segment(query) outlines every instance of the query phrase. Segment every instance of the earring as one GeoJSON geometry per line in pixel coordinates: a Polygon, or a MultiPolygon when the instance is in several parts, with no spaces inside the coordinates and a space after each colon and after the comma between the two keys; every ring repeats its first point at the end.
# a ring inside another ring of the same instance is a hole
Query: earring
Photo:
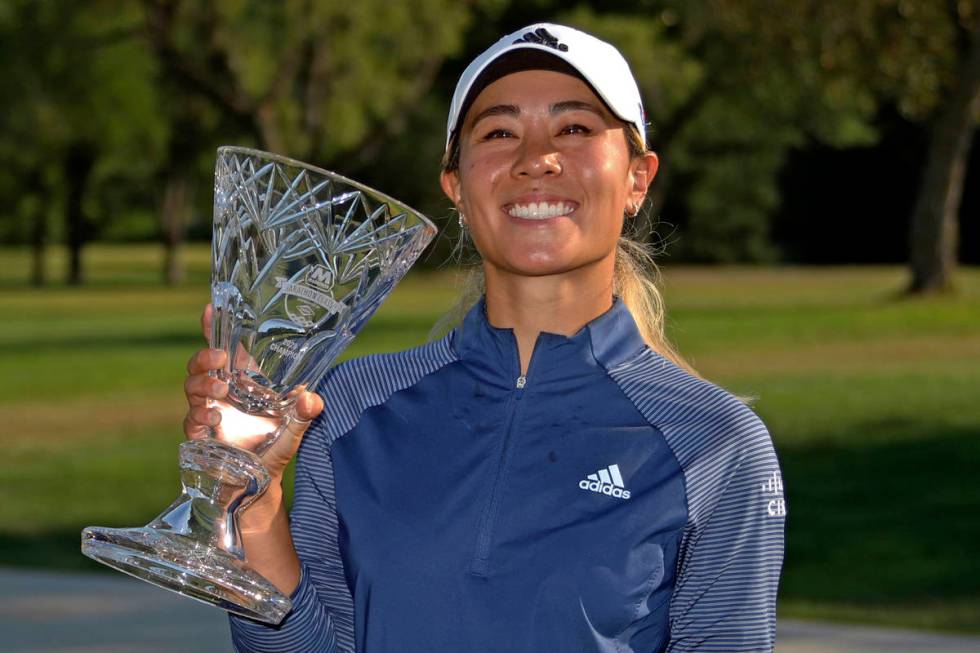
{"type": "Polygon", "coordinates": [[[627,208],[626,216],[629,218],[635,218],[639,212],[639,206],[634,204],[627,208]]]}
{"type": "Polygon", "coordinates": [[[460,211],[456,211],[458,212],[458,222],[461,229],[465,229],[466,227],[466,223],[464,214],[460,211]]]}

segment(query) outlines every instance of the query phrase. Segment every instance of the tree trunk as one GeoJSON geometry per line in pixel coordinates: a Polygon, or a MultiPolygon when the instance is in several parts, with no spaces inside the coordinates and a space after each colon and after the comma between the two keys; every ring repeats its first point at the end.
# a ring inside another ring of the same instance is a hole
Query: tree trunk
{"type": "Polygon", "coordinates": [[[959,76],[959,88],[938,116],[933,128],[924,173],[912,219],[910,238],[910,264],[912,277],[907,292],[921,294],[941,292],[952,289],[952,274],[957,264],[958,236],[958,216],[970,146],[976,127],[976,116],[980,110],[980,28],[974,32],[970,47],[959,76]]]}
{"type": "Polygon", "coordinates": [[[45,196],[45,191],[42,185],[42,172],[34,170],[28,181],[28,192],[34,194],[39,198],[38,209],[34,217],[31,232],[31,269],[30,276],[31,284],[37,287],[43,286],[45,282],[45,271],[44,260],[46,244],[45,239],[47,234],[48,204],[42,200],[45,196]]]}
{"type": "Polygon", "coordinates": [[[37,287],[43,286],[45,282],[45,270],[44,263],[45,247],[46,217],[46,210],[42,207],[35,219],[32,229],[31,240],[31,284],[37,287]]]}
{"type": "Polygon", "coordinates": [[[174,285],[184,281],[184,270],[181,259],[181,249],[186,236],[187,218],[191,201],[191,196],[190,186],[187,179],[177,174],[170,174],[166,178],[160,211],[163,240],[165,249],[163,275],[165,284],[174,285]]]}
{"type": "Polygon", "coordinates": [[[67,225],[67,242],[69,250],[69,264],[67,278],[67,284],[78,285],[83,281],[81,258],[82,248],[87,237],[88,226],[85,219],[82,202],[85,189],[95,158],[93,149],[85,144],[75,144],[69,148],[65,161],[65,171],[67,191],[65,214],[67,225]]]}

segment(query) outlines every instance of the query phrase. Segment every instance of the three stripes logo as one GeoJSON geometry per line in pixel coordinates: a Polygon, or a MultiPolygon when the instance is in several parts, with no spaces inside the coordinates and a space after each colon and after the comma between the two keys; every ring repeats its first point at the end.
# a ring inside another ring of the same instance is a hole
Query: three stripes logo
{"type": "Polygon", "coordinates": [[[595,474],[590,474],[584,479],[579,482],[579,488],[611,496],[625,500],[630,498],[630,491],[625,488],[618,464],[614,464],[606,468],[598,470],[595,474]]]}

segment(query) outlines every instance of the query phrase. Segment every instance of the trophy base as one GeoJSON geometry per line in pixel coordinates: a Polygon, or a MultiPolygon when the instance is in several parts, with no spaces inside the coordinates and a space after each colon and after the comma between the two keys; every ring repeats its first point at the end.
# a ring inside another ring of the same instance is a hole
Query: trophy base
{"type": "Polygon", "coordinates": [[[249,568],[242,560],[216,547],[202,546],[189,538],[148,526],[140,528],[112,528],[90,527],[84,530],[82,536],[82,551],[86,556],[139,579],[242,616],[270,624],[279,624],[291,607],[289,599],[267,580],[249,568]]]}

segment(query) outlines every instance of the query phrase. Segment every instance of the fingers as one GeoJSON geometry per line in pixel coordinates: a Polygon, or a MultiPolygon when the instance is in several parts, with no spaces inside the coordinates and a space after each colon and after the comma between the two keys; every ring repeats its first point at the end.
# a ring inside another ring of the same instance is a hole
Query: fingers
{"type": "Polygon", "coordinates": [[[216,410],[208,408],[206,405],[198,405],[190,408],[185,416],[183,426],[185,434],[189,439],[199,439],[209,436],[209,428],[216,427],[220,422],[220,413],[216,410]]]}
{"type": "Polygon", "coordinates": [[[223,399],[228,393],[228,384],[205,373],[203,374],[197,374],[188,376],[185,380],[184,387],[185,394],[188,400],[189,406],[193,407],[203,405],[210,399],[223,399]]]}
{"type": "Polygon", "coordinates": [[[201,324],[202,332],[206,341],[210,342],[211,334],[211,328],[213,316],[213,303],[208,303],[203,310],[201,318],[201,324]]]}
{"type": "Polygon", "coordinates": [[[227,383],[209,375],[209,371],[222,368],[227,356],[223,350],[205,349],[197,352],[192,356],[187,365],[188,375],[183,386],[188,404],[188,411],[184,418],[183,429],[186,436],[191,439],[198,439],[208,436],[210,428],[216,426],[220,421],[220,415],[217,410],[211,409],[207,406],[209,399],[221,399],[227,396],[229,389],[227,383]]]}
{"type": "Polygon", "coordinates": [[[202,349],[195,353],[188,362],[187,367],[188,374],[196,374],[205,373],[211,370],[221,369],[224,365],[228,355],[223,350],[217,349],[202,349]]]}
{"type": "Polygon", "coordinates": [[[210,429],[217,427],[221,420],[220,412],[209,404],[209,399],[220,399],[228,395],[228,385],[218,379],[211,377],[206,374],[188,376],[185,382],[185,392],[189,406],[183,422],[183,429],[186,436],[191,439],[203,438],[210,434],[210,429]]]}

